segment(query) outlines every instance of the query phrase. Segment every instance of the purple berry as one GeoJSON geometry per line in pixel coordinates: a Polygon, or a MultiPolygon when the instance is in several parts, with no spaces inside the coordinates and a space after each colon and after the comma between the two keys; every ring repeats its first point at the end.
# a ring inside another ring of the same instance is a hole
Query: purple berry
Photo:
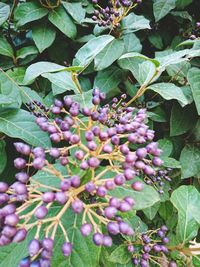
{"type": "Polygon", "coordinates": [[[8,189],[8,184],[4,182],[0,182],[0,193],[5,193],[8,189]]]}
{"type": "Polygon", "coordinates": [[[72,252],[72,244],[69,242],[65,242],[62,246],[62,252],[65,257],[68,257],[72,252]]]}
{"type": "Polygon", "coordinates": [[[56,192],[55,197],[56,201],[62,205],[63,205],[67,202],[68,198],[65,192],[56,192]]]}
{"type": "Polygon", "coordinates": [[[77,188],[80,186],[81,180],[80,182],[80,177],[77,175],[75,175],[70,178],[71,184],[72,187],[77,188]]]}
{"type": "Polygon", "coordinates": [[[104,236],[103,237],[103,245],[107,247],[111,247],[112,245],[112,238],[110,236],[106,235],[104,236]]]}
{"type": "Polygon", "coordinates": [[[92,225],[87,223],[86,223],[82,225],[80,230],[82,235],[85,236],[91,235],[90,234],[92,230],[92,225]]]}
{"type": "Polygon", "coordinates": [[[47,250],[50,251],[54,250],[53,249],[53,247],[54,241],[50,238],[44,238],[42,242],[42,247],[47,250]]]}
{"type": "Polygon", "coordinates": [[[14,214],[10,214],[5,217],[5,222],[4,223],[10,226],[16,226],[18,224],[19,220],[19,219],[18,215],[14,214]]]}
{"type": "Polygon", "coordinates": [[[119,232],[120,232],[118,223],[114,222],[109,222],[107,226],[107,229],[110,234],[115,235],[119,234],[119,232]]]}
{"type": "Polygon", "coordinates": [[[29,244],[28,248],[29,254],[31,257],[32,257],[38,254],[39,251],[41,246],[40,247],[40,243],[37,239],[33,239],[29,244]]]}
{"type": "Polygon", "coordinates": [[[43,192],[42,199],[44,203],[50,203],[54,201],[55,197],[55,193],[53,192],[45,192],[44,194],[43,192]]]}
{"type": "Polygon", "coordinates": [[[113,219],[111,218],[115,217],[116,213],[117,213],[117,209],[115,207],[109,206],[110,207],[106,207],[104,211],[105,218],[106,217],[109,219],[113,219]]]}
{"type": "Polygon", "coordinates": [[[103,235],[99,233],[95,233],[93,236],[93,241],[95,244],[95,245],[99,246],[103,245],[103,235]]]}
{"type": "Polygon", "coordinates": [[[138,191],[142,191],[144,187],[143,183],[139,182],[141,181],[137,181],[133,183],[132,184],[131,186],[133,190],[138,191]]]}
{"type": "Polygon", "coordinates": [[[19,229],[15,235],[13,239],[13,242],[17,243],[21,242],[25,239],[27,235],[27,231],[24,229],[19,229]]]}
{"type": "Polygon", "coordinates": [[[99,186],[97,189],[97,190],[96,194],[100,197],[104,197],[106,195],[107,191],[105,187],[103,186],[99,186]]]}
{"type": "Polygon", "coordinates": [[[92,193],[96,188],[95,184],[93,182],[89,182],[85,185],[85,189],[88,193],[92,193]]]}
{"type": "Polygon", "coordinates": [[[47,213],[48,213],[48,209],[43,205],[41,206],[36,209],[34,214],[37,219],[44,219],[42,218],[46,217],[47,213]]]}
{"type": "Polygon", "coordinates": [[[20,169],[22,169],[26,167],[26,161],[22,158],[17,158],[14,160],[14,164],[15,168],[20,169]]]}
{"type": "Polygon", "coordinates": [[[82,212],[83,208],[83,202],[81,200],[77,199],[78,200],[73,201],[71,205],[73,212],[78,214],[82,212]]]}
{"type": "Polygon", "coordinates": [[[38,157],[34,159],[32,163],[33,167],[36,169],[40,170],[45,166],[45,162],[44,158],[38,157]]]}

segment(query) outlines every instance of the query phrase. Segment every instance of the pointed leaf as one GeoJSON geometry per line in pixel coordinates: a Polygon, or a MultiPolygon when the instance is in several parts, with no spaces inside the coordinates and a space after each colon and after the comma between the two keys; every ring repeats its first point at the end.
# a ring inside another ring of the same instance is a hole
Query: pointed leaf
{"type": "Polygon", "coordinates": [[[69,15],[66,12],[63,7],[59,7],[51,11],[49,15],[49,21],[55,26],[62,32],[67,36],[72,39],[73,39],[76,37],[77,31],[76,26],[73,22],[69,15]]]}
{"type": "Polygon", "coordinates": [[[196,106],[198,114],[200,115],[200,70],[197,68],[193,68],[189,70],[188,75],[188,80],[191,87],[193,96],[196,106]]]}
{"type": "Polygon", "coordinates": [[[40,53],[50,46],[52,46],[51,45],[55,39],[56,35],[56,33],[55,29],[51,27],[51,26],[46,23],[42,25],[38,25],[33,28],[32,33],[33,39],[40,53]]]}
{"type": "Polygon", "coordinates": [[[47,133],[41,131],[40,129],[35,122],[35,117],[30,114],[29,112],[22,110],[13,110],[9,111],[5,111],[0,114],[0,132],[2,132],[7,135],[11,137],[19,138],[32,145],[36,146],[49,147],[50,145],[50,141],[48,136],[47,133]]]}
{"type": "Polygon", "coordinates": [[[4,3],[0,3],[0,25],[1,25],[8,19],[10,11],[10,6],[4,3]]]}
{"type": "Polygon", "coordinates": [[[176,7],[176,0],[155,0],[154,4],[153,5],[153,10],[156,23],[158,21],[167,15],[170,11],[176,7]]]}

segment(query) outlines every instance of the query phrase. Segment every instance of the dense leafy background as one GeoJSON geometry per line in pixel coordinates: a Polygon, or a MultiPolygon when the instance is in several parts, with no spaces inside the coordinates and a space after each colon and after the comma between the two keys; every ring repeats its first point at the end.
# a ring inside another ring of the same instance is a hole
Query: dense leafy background
{"type": "MultiPolygon", "coordinates": [[[[133,105],[147,107],[149,116],[149,124],[156,132],[156,137],[163,151],[163,158],[165,166],[173,168],[171,191],[160,198],[155,190],[148,188],[137,196],[137,208],[139,217],[135,216],[131,219],[133,225],[140,225],[141,231],[146,229],[146,225],[153,228],[165,222],[170,229],[171,246],[188,246],[188,242],[195,239],[199,242],[198,234],[200,219],[200,190],[199,186],[200,170],[200,39],[188,40],[199,18],[200,0],[144,0],[142,4],[127,15],[122,21],[119,31],[110,33],[108,29],[99,27],[90,19],[94,8],[90,0],[76,1],[61,1],[59,7],[50,9],[43,7],[39,1],[0,1],[0,174],[1,180],[12,181],[14,176],[14,170],[12,161],[15,153],[12,144],[15,138],[21,139],[32,145],[48,147],[51,145],[47,136],[35,125],[33,116],[29,113],[26,104],[32,100],[38,100],[50,107],[54,96],[60,97],[66,93],[74,96],[82,104],[88,105],[91,95],[91,89],[96,85],[107,94],[107,101],[123,92],[127,93],[130,99],[134,99],[133,105]],[[80,94],[78,83],[82,86],[83,93],[80,94]]],[[[67,263],[61,255],[57,245],[54,259],[53,266],[84,266],[127,267],[131,266],[130,260],[125,251],[123,245],[114,247],[109,252],[104,249],[95,248],[89,239],[83,242],[77,229],[70,225],[75,225],[73,216],[69,215],[67,227],[71,227],[71,235],[76,243],[76,251],[67,263]]],[[[0,248],[0,267],[13,267],[26,251],[26,243],[19,246],[12,245],[5,248],[0,248]]],[[[186,266],[200,266],[200,259],[197,255],[190,258],[190,265],[185,261],[186,266]]],[[[59,237],[57,243],[62,242],[62,236],[59,237]]],[[[120,191],[118,195],[129,193],[120,191]]],[[[177,255],[175,251],[173,256],[176,260],[177,255]]],[[[58,2],[51,0],[52,5],[58,2]]]]}

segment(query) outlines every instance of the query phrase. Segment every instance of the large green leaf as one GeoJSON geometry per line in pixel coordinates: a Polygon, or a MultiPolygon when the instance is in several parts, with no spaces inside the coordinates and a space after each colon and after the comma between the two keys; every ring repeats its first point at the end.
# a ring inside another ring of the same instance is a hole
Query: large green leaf
{"type": "Polygon", "coordinates": [[[130,33],[123,35],[123,39],[125,48],[125,53],[133,52],[137,52],[140,53],[142,49],[142,46],[139,38],[133,33],[130,33]]]}
{"type": "Polygon", "coordinates": [[[56,35],[56,33],[55,29],[50,26],[50,25],[46,23],[42,25],[38,25],[33,28],[32,33],[33,39],[37,47],[40,52],[40,53],[50,46],[52,46],[51,45],[55,39],[56,35]]]}
{"type": "Polygon", "coordinates": [[[131,13],[123,19],[121,25],[122,23],[122,30],[127,33],[130,32],[136,32],[143,29],[149,29],[151,28],[149,22],[150,21],[143,16],[139,16],[133,13],[131,13]]]}
{"type": "Polygon", "coordinates": [[[126,187],[118,187],[109,193],[112,195],[120,198],[124,198],[125,196],[129,196],[131,197],[135,200],[136,204],[134,205],[134,209],[139,210],[150,207],[160,200],[158,192],[153,188],[152,187],[145,184],[144,185],[144,189],[140,192],[135,191],[130,188],[126,187]]]}
{"type": "Polygon", "coordinates": [[[21,243],[20,244],[12,243],[9,245],[1,247],[0,254],[0,267],[4,267],[6,266],[13,267],[17,267],[19,263],[22,258],[28,255],[28,253],[27,248],[30,241],[30,240],[34,238],[35,230],[34,228],[33,230],[29,231],[29,233],[26,239],[21,243]]]}
{"type": "Polygon", "coordinates": [[[69,69],[64,66],[59,65],[54,63],[43,61],[45,62],[41,61],[43,62],[38,62],[31,65],[27,68],[24,79],[24,84],[28,84],[33,82],[36,78],[44,73],[48,73],[57,72],[69,69]]]}
{"type": "Polygon", "coordinates": [[[172,83],[159,83],[148,86],[148,89],[152,90],[162,96],[164,99],[169,100],[175,99],[179,101],[180,102],[182,106],[184,106],[188,104],[188,100],[187,99],[183,93],[180,87],[177,86],[172,83]]]}
{"type": "Polygon", "coordinates": [[[125,264],[129,262],[131,258],[130,259],[130,254],[127,249],[127,245],[121,244],[123,245],[118,246],[110,255],[108,258],[108,260],[114,263],[116,263],[125,264]]]}
{"type": "Polygon", "coordinates": [[[50,141],[48,136],[47,133],[41,131],[40,129],[35,122],[35,118],[29,112],[22,110],[11,110],[9,111],[5,111],[0,114],[0,132],[2,132],[7,135],[11,137],[19,138],[32,145],[35,146],[49,147],[50,145],[50,141]]]}
{"type": "Polygon", "coordinates": [[[154,4],[153,5],[153,10],[156,23],[158,21],[167,15],[170,11],[176,7],[176,0],[155,0],[154,4]]]}
{"type": "Polygon", "coordinates": [[[64,71],[66,72],[50,73],[46,73],[42,74],[42,77],[44,77],[48,79],[53,85],[55,85],[56,86],[52,87],[53,89],[53,94],[55,95],[63,93],[67,91],[73,90],[74,92],[78,93],[77,87],[76,86],[72,78],[72,73],[68,72],[64,71]]]}
{"type": "Polygon", "coordinates": [[[73,19],[79,23],[81,23],[84,18],[85,18],[86,11],[82,6],[81,2],[79,3],[74,3],[64,2],[62,3],[64,7],[67,11],[72,17],[73,19]]]}
{"type": "Polygon", "coordinates": [[[188,73],[188,77],[187,77],[191,87],[193,96],[196,106],[198,114],[200,115],[200,88],[199,90],[200,86],[200,70],[197,68],[193,68],[191,69],[190,69],[188,73]]]}
{"type": "Polygon", "coordinates": [[[111,65],[111,64],[121,56],[124,50],[124,44],[122,40],[119,40],[115,39],[107,45],[95,58],[94,62],[95,66],[95,70],[99,71],[104,69],[111,65]]]}
{"type": "Polygon", "coordinates": [[[192,3],[193,0],[176,0],[176,6],[178,9],[182,9],[192,3]]]}
{"type": "Polygon", "coordinates": [[[27,3],[22,3],[16,8],[14,13],[15,19],[16,21],[17,19],[17,26],[19,27],[24,25],[27,23],[40,19],[48,14],[48,9],[42,7],[39,3],[33,2],[29,2],[27,3]]]}
{"type": "Polygon", "coordinates": [[[1,73],[0,71],[0,93],[9,99],[13,99],[14,101],[13,105],[9,107],[15,108],[19,108],[21,106],[22,102],[20,92],[21,89],[13,79],[6,73],[2,71],[1,73]]]}
{"type": "Polygon", "coordinates": [[[0,25],[1,25],[8,19],[10,11],[10,6],[4,3],[0,3],[0,25]]]}
{"type": "Polygon", "coordinates": [[[77,31],[76,26],[70,17],[66,12],[63,7],[59,6],[61,7],[59,7],[55,9],[50,12],[49,17],[50,22],[54,25],[62,32],[68,37],[72,39],[73,39],[76,37],[77,31]]]}
{"type": "Polygon", "coordinates": [[[109,68],[98,72],[96,77],[95,78],[94,83],[94,87],[98,87],[101,88],[102,91],[108,94],[111,93],[115,94],[116,93],[116,89],[119,84],[123,79],[123,74],[124,74],[123,70],[122,70],[117,67],[113,66],[109,68]]]}
{"type": "Polygon", "coordinates": [[[182,167],[182,178],[188,178],[196,175],[200,173],[200,149],[197,145],[193,144],[187,144],[184,148],[181,153],[180,160],[182,167]]]}
{"type": "Polygon", "coordinates": [[[170,119],[170,136],[175,136],[183,134],[194,127],[197,120],[196,111],[193,105],[188,105],[184,108],[181,108],[180,105],[179,105],[175,103],[173,106],[170,119]]]}
{"type": "Polygon", "coordinates": [[[114,40],[114,37],[109,35],[101,35],[103,36],[96,37],[87,42],[86,44],[79,49],[75,56],[75,61],[77,64],[78,65],[85,66],[91,63],[96,56],[109,44],[114,40]]]}
{"type": "Polygon", "coordinates": [[[200,208],[199,210],[200,202],[200,194],[194,186],[181,186],[173,192],[171,197],[171,201],[178,211],[178,222],[176,231],[177,233],[177,237],[180,242],[185,243],[190,240],[194,238],[197,234],[199,226],[200,220],[200,208]]]}
{"type": "Polygon", "coordinates": [[[171,155],[173,149],[173,145],[171,141],[167,139],[161,139],[157,142],[159,143],[159,147],[162,151],[162,154],[160,155],[167,157],[171,155]]]}
{"type": "Polygon", "coordinates": [[[156,79],[158,78],[157,73],[157,67],[159,66],[159,62],[155,60],[149,58],[141,54],[134,52],[130,53],[125,54],[119,58],[118,63],[123,69],[127,69],[131,71],[133,75],[138,82],[139,84],[144,86],[152,82],[156,79]]]}
{"type": "Polygon", "coordinates": [[[12,58],[14,54],[12,53],[14,53],[12,47],[8,42],[3,36],[0,36],[0,55],[4,55],[5,56],[10,57],[12,58]]]}
{"type": "Polygon", "coordinates": [[[6,165],[7,161],[7,157],[5,148],[6,146],[6,142],[4,140],[0,140],[0,174],[2,173],[6,165]]]}

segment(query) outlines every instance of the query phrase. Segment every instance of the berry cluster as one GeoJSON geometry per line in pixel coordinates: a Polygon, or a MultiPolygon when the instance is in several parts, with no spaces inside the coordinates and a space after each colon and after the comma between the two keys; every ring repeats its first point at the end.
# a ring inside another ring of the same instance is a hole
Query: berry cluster
{"type": "MultiPolygon", "coordinates": [[[[169,241],[168,237],[166,237],[166,236],[168,229],[164,224],[160,229],[148,231],[147,233],[144,233],[140,236],[138,236],[138,243],[136,240],[133,244],[129,242],[127,246],[128,251],[132,254],[132,261],[134,266],[148,267],[150,263],[150,262],[154,263],[157,261],[155,260],[159,258],[159,255],[162,256],[162,253],[167,254],[169,253],[168,249],[166,245],[169,241]]],[[[170,262],[168,266],[172,266],[170,262]]]]}
{"type": "Polygon", "coordinates": [[[119,27],[120,25],[120,21],[125,17],[128,12],[138,4],[142,2],[141,0],[112,0],[108,1],[108,5],[105,7],[101,7],[98,0],[92,0],[92,3],[96,5],[96,8],[92,17],[93,21],[98,22],[98,25],[103,27],[112,25],[112,27],[119,27]]]}
{"type": "Polygon", "coordinates": [[[5,245],[14,242],[20,242],[25,239],[28,231],[34,227],[38,228],[36,234],[29,246],[29,257],[22,260],[19,267],[30,266],[50,266],[54,239],[58,228],[63,232],[64,242],[62,246],[63,255],[67,257],[71,254],[73,245],[69,240],[67,230],[61,219],[69,209],[74,213],[82,217],[82,225],[80,229],[82,236],[93,234],[93,241],[98,246],[111,246],[113,235],[121,234],[133,237],[134,231],[130,225],[123,220],[124,213],[131,211],[134,207],[136,201],[128,195],[121,198],[115,197],[115,188],[124,186],[138,192],[142,190],[145,185],[135,177],[145,175],[154,176],[159,169],[162,162],[159,158],[161,151],[156,143],[152,141],[154,137],[154,131],[150,130],[145,123],[146,117],[146,110],[127,107],[124,101],[127,95],[122,95],[120,100],[114,98],[111,106],[107,105],[100,107],[100,105],[106,98],[105,94],[95,87],[92,98],[93,108],[81,108],[79,103],[75,102],[68,96],[64,97],[63,101],[56,99],[50,110],[54,118],[50,119],[44,116],[36,118],[36,122],[42,131],[47,132],[55,146],[51,148],[36,147],[32,149],[29,145],[19,142],[15,143],[15,148],[22,155],[14,160],[14,165],[19,171],[15,176],[16,182],[9,186],[5,183],[0,182],[0,203],[2,207],[0,213],[1,230],[0,235],[0,245],[5,245]],[[41,170],[46,173],[54,176],[57,186],[37,181],[32,174],[36,171],[41,170]],[[59,212],[54,216],[50,216],[49,212],[54,203],[59,206],[59,212]],[[67,175],[55,167],[54,161],[67,171],[67,175]],[[77,173],[77,169],[88,175],[86,179],[77,173]],[[45,238],[39,242],[40,231],[44,231],[45,238]],[[102,232],[102,224],[107,231],[102,232]],[[21,202],[19,208],[17,202],[21,202]]]}
{"type": "MultiPolygon", "coordinates": [[[[158,170],[156,173],[156,175],[148,175],[144,176],[144,180],[146,184],[151,185],[152,185],[157,189],[160,194],[163,194],[164,192],[163,187],[165,183],[165,181],[171,182],[171,178],[168,175],[172,169],[170,168],[165,169],[167,170],[158,170]]],[[[160,158],[154,158],[153,161],[155,166],[161,166],[163,162],[162,161],[160,158]]]]}
{"type": "Polygon", "coordinates": [[[26,105],[32,113],[34,116],[38,117],[42,117],[47,113],[49,112],[49,108],[48,108],[39,101],[35,100],[31,101],[33,102],[26,103],[26,105]]]}
{"type": "Polygon", "coordinates": [[[194,40],[200,37],[200,22],[198,22],[197,21],[196,26],[192,31],[191,36],[190,34],[190,39],[194,40]]]}

